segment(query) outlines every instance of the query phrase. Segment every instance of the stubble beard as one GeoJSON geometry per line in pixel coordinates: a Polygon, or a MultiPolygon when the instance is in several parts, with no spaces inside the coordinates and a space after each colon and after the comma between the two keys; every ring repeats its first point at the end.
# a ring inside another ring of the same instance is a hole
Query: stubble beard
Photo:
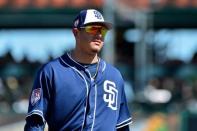
{"type": "Polygon", "coordinates": [[[98,54],[99,53],[101,49],[92,49],[91,52],[92,55],[98,54]]]}

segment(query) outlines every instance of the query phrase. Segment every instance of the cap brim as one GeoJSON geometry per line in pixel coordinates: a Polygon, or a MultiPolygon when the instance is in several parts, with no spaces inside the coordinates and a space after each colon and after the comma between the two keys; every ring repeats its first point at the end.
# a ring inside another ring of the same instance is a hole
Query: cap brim
{"type": "Polygon", "coordinates": [[[108,22],[91,22],[89,23],[84,24],[87,25],[92,25],[93,24],[106,26],[105,27],[110,30],[111,29],[113,28],[113,24],[108,22]]]}

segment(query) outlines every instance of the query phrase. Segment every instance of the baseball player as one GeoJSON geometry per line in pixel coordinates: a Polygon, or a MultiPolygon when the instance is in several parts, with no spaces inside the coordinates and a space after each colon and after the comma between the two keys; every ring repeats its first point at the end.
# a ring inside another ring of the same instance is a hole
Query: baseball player
{"type": "Polygon", "coordinates": [[[129,131],[129,125],[132,121],[129,112],[124,90],[124,81],[119,71],[114,67],[106,62],[98,56],[98,54],[103,46],[106,32],[112,28],[112,24],[104,21],[102,14],[98,11],[94,9],[90,9],[86,10],[83,10],[78,14],[73,23],[73,29],[72,29],[76,42],[76,46],[74,50],[66,53],[60,57],[46,64],[39,70],[32,89],[29,104],[28,113],[26,117],[25,131],[43,131],[47,121],[49,131],[125,131],[129,131]]]}

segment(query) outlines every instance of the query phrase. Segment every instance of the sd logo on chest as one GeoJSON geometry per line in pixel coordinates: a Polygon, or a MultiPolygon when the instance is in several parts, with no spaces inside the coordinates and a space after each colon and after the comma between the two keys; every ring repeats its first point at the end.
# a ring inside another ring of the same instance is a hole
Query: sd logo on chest
{"type": "Polygon", "coordinates": [[[107,80],[104,81],[103,89],[104,87],[104,92],[103,99],[107,104],[107,106],[113,110],[117,110],[117,106],[118,94],[118,89],[117,91],[116,86],[114,82],[107,80]]]}

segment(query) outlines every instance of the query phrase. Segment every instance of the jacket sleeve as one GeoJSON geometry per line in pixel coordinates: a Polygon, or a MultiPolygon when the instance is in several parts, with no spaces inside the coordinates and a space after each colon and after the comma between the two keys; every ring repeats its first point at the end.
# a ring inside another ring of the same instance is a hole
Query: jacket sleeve
{"type": "Polygon", "coordinates": [[[26,123],[24,129],[24,131],[44,131],[45,124],[42,119],[39,118],[41,117],[34,115],[31,116],[26,118],[26,123]]]}
{"type": "Polygon", "coordinates": [[[130,131],[129,125],[127,125],[121,128],[117,129],[117,131],[130,131]]]}
{"type": "Polygon", "coordinates": [[[50,83],[51,83],[49,78],[49,74],[47,71],[41,70],[37,73],[37,74],[31,93],[30,97],[29,98],[29,103],[28,112],[26,116],[26,118],[25,131],[43,131],[46,121],[48,106],[50,94],[49,91],[50,83]]]}

